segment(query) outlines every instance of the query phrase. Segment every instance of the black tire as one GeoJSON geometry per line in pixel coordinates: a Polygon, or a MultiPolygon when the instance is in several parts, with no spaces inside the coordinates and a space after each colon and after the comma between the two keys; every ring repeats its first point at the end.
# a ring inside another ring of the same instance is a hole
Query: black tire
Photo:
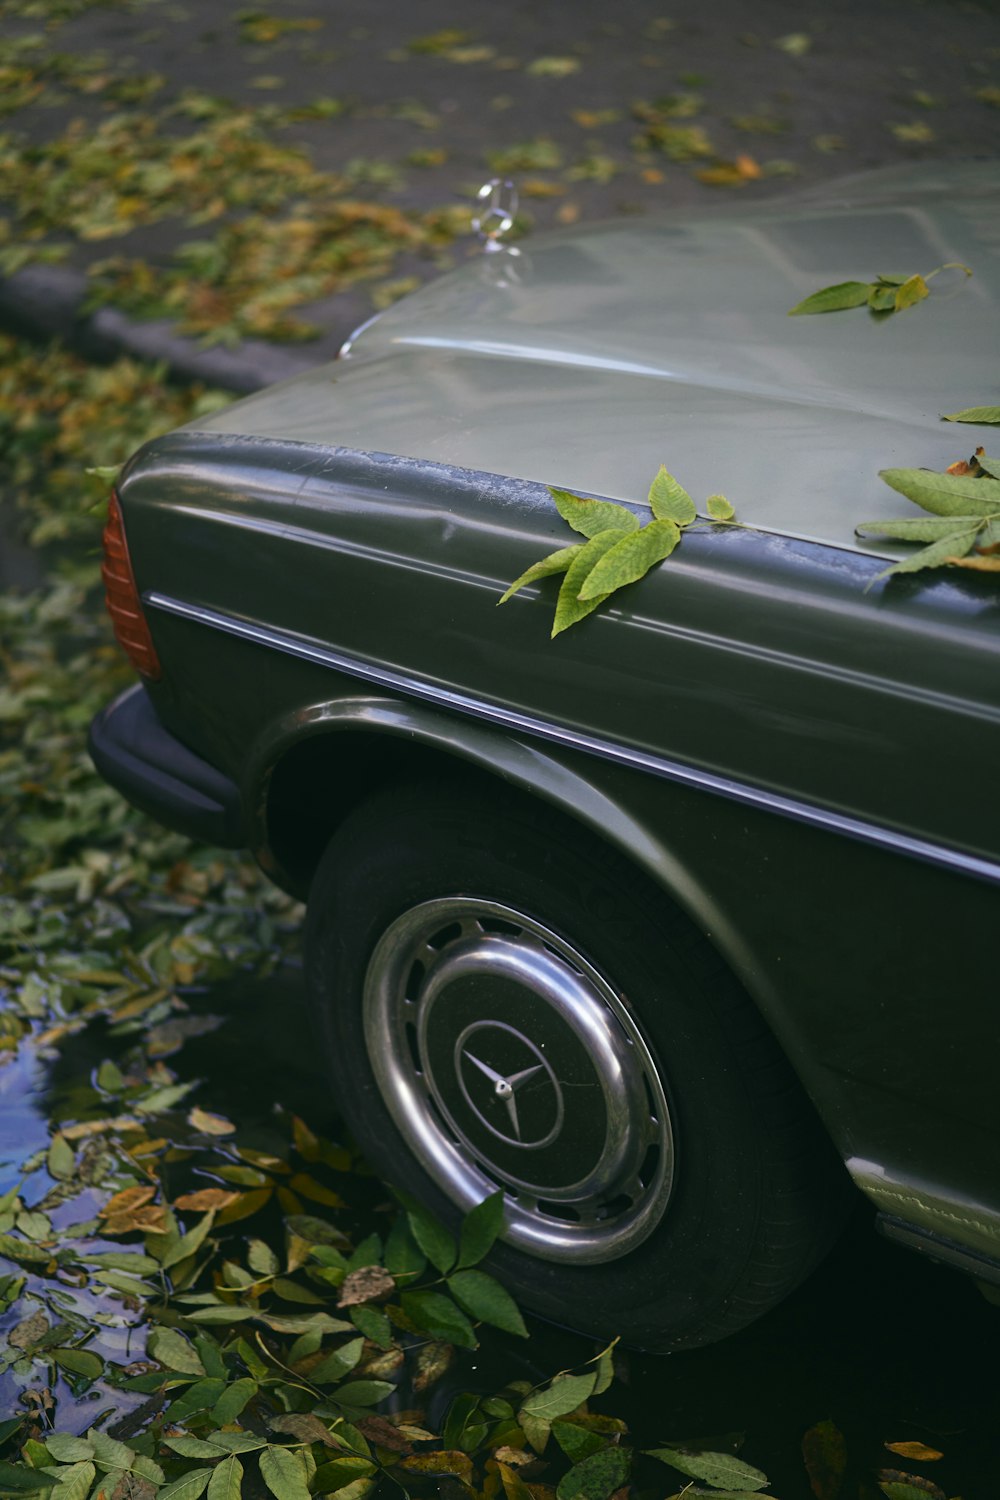
{"type": "MultiPolygon", "coordinates": [[[[845,1216],[846,1178],[794,1074],[747,995],[691,921],[627,860],[563,816],[500,785],[466,784],[459,775],[454,785],[433,782],[387,789],[356,810],[339,829],[319,865],[311,891],[307,929],[307,973],[339,1109],[376,1168],[447,1221],[458,1217],[447,1170],[428,1173],[391,1087],[375,1075],[385,1068],[378,1003],[397,986],[387,954],[411,931],[428,931],[425,902],[470,901],[488,912],[513,911],[509,951],[540,952],[557,977],[549,983],[560,1002],[575,970],[596,971],[583,1008],[598,1011],[607,985],[615,994],[606,1023],[630,1073],[614,1083],[635,1113],[635,1055],[642,1054],[648,1123],[641,1107],[627,1130],[660,1131],[639,1169],[629,1166],[629,1190],[606,1206],[617,1184],[604,1156],[605,1201],[592,1189],[585,1205],[590,1225],[564,1231],[570,1248],[546,1259],[513,1244],[497,1245],[489,1263],[524,1306],[558,1323],[601,1337],[619,1334],[632,1346],[660,1350],[709,1344],[751,1322],[791,1291],[825,1253],[845,1216]],[[576,1232],[601,1251],[584,1264],[574,1259],[576,1232]],[[672,1142],[665,1139],[655,1098],[666,1098],[672,1142]],[[373,1046],[366,1045],[362,1006],[367,1006],[373,1046]],[[664,1197],[664,1160],[671,1180],[664,1197]]],[[[496,1079],[518,1078],[509,1059],[495,1058],[492,1072],[474,1054],[525,1043],[542,1061],[520,1071],[533,1074],[535,1114],[577,1097],[549,1079],[542,1050],[575,1066],[577,1037],[545,994],[525,999],[476,954],[504,936],[502,920],[493,936],[434,938],[445,958],[416,978],[416,1006],[400,1000],[398,1010],[428,1018],[415,1070],[432,1072],[443,1103],[428,1106],[427,1119],[481,1178],[483,1197],[513,1161],[545,1176],[546,1142],[526,1142],[496,1079]],[[449,1029],[476,1010],[485,983],[494,1009],[510,1005],[524,1032],[499,1020],[476,1021],[451,1045],[449,1029]],[[460,978],[463,961],[488,967],[472,980],[460,978]],[[495,1148],[479,1126],[489,1118],[497,1124],[495,1148]],[[563,1027],[535,1045],[536,1027],[563,1027]]],[[[577,1116],[562,1112],[553,1151],[584,1161],[577,1116]]],[[[590,1120],[614,1065],[595,1062],[584,1080],[590,1120]]],[[[526,1232],[572,1210],[552,1204],[525,1208],[526,1232]]],[[[403,1044],[385,1042],[399,1075],[403,1044]]]]}

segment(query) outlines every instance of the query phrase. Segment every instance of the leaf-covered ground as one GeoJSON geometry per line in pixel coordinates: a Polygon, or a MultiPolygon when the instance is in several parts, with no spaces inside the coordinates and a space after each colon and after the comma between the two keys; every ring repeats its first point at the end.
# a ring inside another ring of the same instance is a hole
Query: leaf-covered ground
{"type": "MultiPolygon", "coordinates": [[[[488,1211],[458,1240],[395,1203],[369,1175],[306,1074],[307,1034],[293,1035],[280,1073],[264,1080],[260,1044],[274,987],[291,979],[300,913],[245,861],[167,834],[130,809],[94,774],[83,745],[91,714],[131,678],[104,624],[96,586],[102,488],[83,469],[121,462],[144,438],[226,398],[167,385],[163,373],[124,359],[101,369],[0,336],[0,578],[34,582],[0,596],[0,1365],[0,1494],[69,1500],[235,1500],[236,1495],[361,1500],[378,1485],[461,1500],[582,1500],[703,1493],[796,1496],[909,1499],[990,1493],[999,1394],[972,1364],[993,1312],[956,1278],[942,1291],[896,1250],[845,1288],[834,1277],[727,1348],[646,1365],[532,1328],[526,1341],[510,1298],[477,1265],[491,1230],[488,1211]],[[259,1098],[281,1092],[282,1108],[261,1117],[259,1098]]],[[[272,4],[267,11],[162,0],[3,0],[0,16],[0,273],[43,261],[89,269],[93,301],[171,317],[206,339],[339,337],[354,320],[467,252],[468,202],[485,175],[515,173],[525,202],[524,228],[775,191],[865,165],[1000,148],[1000,21],[994,8],[902,0],[790,10],[778,0],[670,10],[624,0],[610,14],[543,1],[529,8],[442,4],[272,4]]]]}
{"type": "Polygon", "coordinates": [[[88,268],[94,305],[107,301],[141,315],[168,315],[207,339],[342,337],[353,322],[469,252],[468,205],[485,176],[514,175],[522,194],[522,226],[547,226],[781,191],[862,168],[929,157],[1000,154],[1000,14],[990,5],[848,0],[790,10],[779,0],[761,0],[750,15],[738,0],[722,0],[709,11],[689,0],[660,15],[644,0],[624,0],[610,13],[549,0],[524,8],[427,0],[421,6],[344,0],[336,7],[280,0],[265,11],[210,0],[196,6],[159,0],[5,0],[0,41],[0,273],[43,260],[88,268]]]}
{"type": "Polygon", "coordinates": [[[479,1266],[497,1228],[495,1200],[475,1211],[454,1237],[412,1205],[399,1205],[366,1171],[309,1071],[308,1029],[294,1010],[296,909],[243,860],[165,833],[126,805],[97,778],[83,748],[90,715],[128,680],[96,596],[101,485],[83,473],[90,461],[113,465],[147,436],[225,398],[166,385],[161,372],[124,360],[101,369],[0,336],[0,454],[9,482],[0,519],[34,559],[38,587],[2,595],[0,993],[0,1495],[45,1500],[247,1500],[400,1492],[462,1500],[637,1500],[670,1494],[736,1496],[802,1497],[919,1500],[988,1494],[1000,1391],[974,1361],[994,1312],[968,1286],[885,1247],[886,1271],[873,1260],[867,1223],[859,1275],[833,1269],[798,1299],[728,1345],[662,1361],[633,1359],[524,1324],[508,1293],[479,1266]],[[277,1004],[283,1041],[262,1047],[277,1004]]]}

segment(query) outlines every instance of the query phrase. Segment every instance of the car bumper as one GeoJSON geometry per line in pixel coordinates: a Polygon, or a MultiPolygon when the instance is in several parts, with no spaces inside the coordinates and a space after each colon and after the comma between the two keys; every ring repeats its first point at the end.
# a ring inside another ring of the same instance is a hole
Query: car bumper
{"type": "Polygon", "coordinates": [[[107,705],[92,721],[88,739],[88,750],[99,773],[133,805],[171,830],[222,847],[239,848],[244,845],[239,791],[235,783],[180,742],[163,725],[145,687],[138,683],[107,705]]]}

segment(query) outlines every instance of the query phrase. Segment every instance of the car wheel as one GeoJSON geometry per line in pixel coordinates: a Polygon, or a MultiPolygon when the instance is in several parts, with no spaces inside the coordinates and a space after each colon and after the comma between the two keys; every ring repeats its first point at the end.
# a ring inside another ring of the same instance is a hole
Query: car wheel
{"type": "Polygon", "coordinates": [[[313,879],[307,928],[307,969],[337,1106],[376,1168],[451,1221],[500,1186],[505,1192],[506,1228],[490,1265],[527,1308],[582,1332],[623,1337],[640,1348],[672,1348],[710,1342],[749,1322],[786,1294],[823,1255],[843,1214],[843,1174],[788,1064],[744,991],[687,917],[625,859],[574,823],[528,798],[459,781],[390,788],[354,811],[332,840],[313,879]]]}

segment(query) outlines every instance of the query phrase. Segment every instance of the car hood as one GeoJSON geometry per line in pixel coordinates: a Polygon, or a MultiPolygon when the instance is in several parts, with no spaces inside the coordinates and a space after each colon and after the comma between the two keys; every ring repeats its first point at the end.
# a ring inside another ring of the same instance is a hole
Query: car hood
{"type": "Polygon", "coordinates": [[[946,467],[989,432],[940,423],[940,413],[1000,400],[1000,184],[995,164],[943,165],[875,173],[809,194],[686,217],[632,220],[525,240],[515,252],[476,253],[470,263],[364,326],[339,360],[201,420],[203,430],[381,452],[553,484],[614,498],[641,501],[658,466],[664,463],[698,499],[726,492],[742,520],[764,529],[858,550],[884,550],[855,540],[856,522],[907,513],[909,506],[877,479],[880,467],[946,467]],[[789,319],[788,308],[821,286],[883,273],[926,274],[945,262],[961,262],[975,272],[946,271],[934,279],[929,300],[879,321],[863,310],[789,319]]]}

